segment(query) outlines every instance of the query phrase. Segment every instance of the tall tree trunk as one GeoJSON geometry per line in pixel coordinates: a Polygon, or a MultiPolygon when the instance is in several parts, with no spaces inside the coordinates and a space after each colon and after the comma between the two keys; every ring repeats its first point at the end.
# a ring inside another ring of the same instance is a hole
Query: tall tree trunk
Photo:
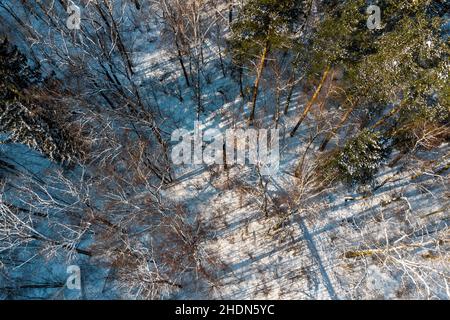
{"type": "Polygon", "coordinates": [[[278,84],[277,83],[276,94],[276,98],[275,115],[274,119],[275,121],[275,129],[278,129],[278,127],[280,116],[280,107],[281,101],[280,103],[281,97],[281,90],[278,84]]]}
{"type": "MultiPolygon", "coordinates": [[[[127,77],[130,81],[134,73],[133,68],[133,64],[124,44],[117,24],[111,11],[107,10],[107,12],[111,20],[111,24],[108,20],[100,5],[97,2],[96,6],[98,11],[105,23],[111,30],[111,39],[112,43],[117,42],[117,47],[121,56],[124,61],[127,71],[127,77]]],[[[104,4],[108,9],[108,4],[104,0],[104,4]]]]}
{"type": "Polygon", "coordinates": [[[245,96],[244,92],[243,83],[243,67],[241,66],[239,66],[239,82],[240,96],[241,96],[243,100],[245,96]]]}
{"type": "Polygon", "coordinates": [[[218,24],[219,19],[219,15],[216,11],[216,20],[217,18],[216,26],[217,38],[216,38],[218,49],[219,58],[222,72],[224,77],[226,77],[226,73],[223,59],[222,54],[222,50],[220,42],[221,38],[220,40],[221,31],[219,23],[218,24]]]}
{"type": "Polygon", "coordinates": [[[175,42],[177,50],[179,63],[180,63],[183,73],[186,83],[187,86],[190,87],[190,83],[188,74],[186,68],[184,64],[182,53],[177,39],[175,39],[175,42]]]}
{"type": "Polygon", "coordinates": [[[255,115],[256,105],[261,77],[264,69],[267,56],[269,52],[270,41],[266,41],[262,54],[258,68],[257,72],[257,76],[255,80],[253,91],[251,110],[251,113],[248,121],[249,125],[252,125],[254,120],[255,115]]]}
{"type": "Polygon", "coordinates": [[[233,21],[233,16],[234,0],[229,0],[229,14],[228,12],[229,25],[231,28],[231,25],[233,21]]]}
{"type": "Polygon", "coordinates": [[[222,154],[223,160],[224,170],[228,170],[227,160],[226,153],[226,144],[224,143],[222,147],[222,154]]]}
{"type": "Polygon", "coordinates": [[[202,95],[201,78],[200,61],[198,61],[199,56],[198,58],[197,56],[196,67],[196,73],[195,90],[195,94],[197,105],[197,118],[198,122],[200,119],[200,115],[204,112],[204,108],[202,102],[202,95]]]}
{"type": "Polygon", "coordinates": [[[285,116],[287,114],[290,106],[290,104],[295,86],[296,77],[295,70],[289,80],[289,89],[288,94],[286,99],[286,103],[284,111],[285,116]]]}
{"type": "Polygon", "coordinates": [[[300,126],[308,114],[311,108],[314,104],[317,98],[318,97],[322,87],[326,80],[329,73],[331,67],[327,66],[324,72],[321,80],[312,97],[307,104],[307,105],[302,114],[296,125],[290,134],[291,137],[293,137],[300,126]]]}

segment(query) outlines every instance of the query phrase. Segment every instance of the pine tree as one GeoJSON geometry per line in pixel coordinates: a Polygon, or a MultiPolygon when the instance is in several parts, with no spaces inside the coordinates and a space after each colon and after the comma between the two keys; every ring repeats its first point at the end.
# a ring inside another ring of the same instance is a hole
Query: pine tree
{"type": "Polygon", "coordinates": [[[333,174],[340,180],[350,184],[366,183],[371,181],[374,175],[376,174],[387,155],[387,148],[384,140],[380,133],[367,130],[362,130],[358,135],[347,142],[327,164],[327,168],[329,174],[333,174]]]}
{"type": "Polygon", "coordinates": [[[324,2],[321,7],[324,16],[315,27],[314,31],[299,49],[303,52],[308,52],[304,56],[303,60],[308,60],[308,67],[305,68],[306,76],[309,80],[319,79],[318,85],[312,96],[307,103],[295,126],[290,134],[293,137],[302,123],[306,118],[314,105],[324,85],[328,78],[332,73],[331,71],[340,68],[345,69],[355,63],[368,53],[372,51],[373,35],[367,30],[366,23],[367,18],[365,14],[366,2],[363,0],[352,0],[350,1],[342,1],[324,2]]]}
{"type": "Polygon", "coordinates": [[[440,31],[443,22],[442,18],[427,11],[429,6],[421,6],[413,15],[400,18],[390,30],[379,37],[376,42],[376,52],[364,58],[355,68],[354,79],[355,89],[363,100],[377,106],[377,113],[386,113],[372,125],[372,129],[385,130],[396,141],[396,145],[404,152],[413,149],[415,144],[426,135],[435,133],[435,137],[430,137],[436,145],[449,137],[450,121],[450,103],[448,94],[450,87],[448,75],[450,47],[440,31]],[[390,108],[389,112],[385,112],[386,105],[390,108]]]}
{"type": "Polygon", "coordinates": [[[356,1],[350,1],[345,5],[346,9],[339,16],[343,21],[338,24],[331,20],[320,26],[315,44],[320,44],[321,50],[314,50],[314,56],[321,56],[319,67],[325,61],[344,69],[344,85],[348,106],[337,126],[326,137],[321,146],[322,151],[330,139],[349,118],[353,110],[357,108],[369,115],[368,129],[362,131],[334,151],[326,162],[329,174],[349,183],[364,183],[369,181],[377,171],[386,155],[386,141],[390,141],[388,146],[400,148],[403,154],[414,148],[418,140],[423,140],[424,134],[435,135],[426,139],[425,146],[430,147],[436,146],[449,137],[450,104],[448,98],[449,87],[448,74],[448,58],[449,48],[441,32],[442,18],[430,9],[431,1],[415,2],[386,0],[379,4],[383,9],[383,29],[374,31],[359,27],[347,28],[345,22],[350,26],[352,22],[363,21],[363,16],[353,20],[349,16],[345,17],[346,10],[350,10],[355,18],[364,6],[356,1]],[[333,36],[337,40],[333,43],[326,44],[333,36]]]}
{"type": "MultiPolygon", "coordinates": [[[[449,102],[448,61],[449,47],[441,30],[444,20],[445,9],[439,1],[431,1],[383,0],[376,3],[382,10],[381,29],[370,30],[365,26],[368,16],[366,12],[367,2],[362,0],[336,1],[330,6],[325,5],[322,9],[326,17],[319,23],[309,46],[311,52],[309,73],[314,77],[318,74],[325,75],[329,67],[344,70],[344,79],[340,82],[343,94],[343,112],[338,124],[326,135],[319,150],[324,150],[331,139],[350,118],[356,109],[368,115],[368,125],[372,124],[372,129],[389,131],[389,135],[398,142],[398,146],[408,141],[413,145],[425,134],[437,133],[436,142],[445,140],[448,135],[445,131],[448,126],[449,102]]],[[[306,107],[291,135],[293,135],[309,111],[314,101],[315,94],[306,107]]]]}
{"type": "Polygon", "coordinates": [[[242,64],[248,63],[254,57],[258,57],[256,76],[253,88],[251,104],[251,112],[249,118],[249,124],[252,124],[255,116],[256,106],[259,90],[260,83],[264,70],[266,62],[270,54],[279,49],[286,49],[290,47],[294,38],[296,28],[300,25],[301,17],[304,15],[305,1],[297,0],[249,0],[243,7],[239,15],[232,25],[232,30],[231,45],[234,57],[242,64]]]}

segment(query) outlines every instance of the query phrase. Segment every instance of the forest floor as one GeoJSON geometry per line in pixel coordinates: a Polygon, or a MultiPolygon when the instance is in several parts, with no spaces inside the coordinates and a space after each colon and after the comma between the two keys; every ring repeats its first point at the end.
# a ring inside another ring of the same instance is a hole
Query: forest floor
{"type": "MultiPolygon", "coordinates": [[[[268,199],[271,209],[267,215],[261,209],[263,205],[259,181],[253,166],[235,166],[226,171],[221,166],[180,166],[175,169],[176,181],[164,189],[164,196],[188,206],[193,219],[201,220],[208,229],[208,235],[202,244],[203,249],[217,257],[217,263],[210,268],[216,279],[206,287],[193,279],[192,284],[179,291],[173,298],[196,299],[379,299],[412,298],[421,299],[450,299],[450,262],[449,247],[450,189],[448,168],[440,175],[435,172],[449,164],[450,144],[445,144],[434,150],[405,157],[391,167],[387,165],[377,174],[372,184],[364,188],[341,185],[315,193],[299,194],[304,182],[293,174],[301,156],[306,150],[314,124],[315,111],[305,120],[295,137],[288,136],[310,94],[299,89],[293,96],[291,110],[280,119],[280,169],[275,175],[266,178],[268,199]]],[[[192,89],[185,86],[182,73],[173,52],[165,48],[158,38],[159,31],[157,26],[144,36],[137,31],[134,57],[139,85],[148,89],[148,95],[160,109],[161,117],[170,120],[165,123],[165,131],[169,132],[178,128],[194,129],[196,105],[192,89]]],[[[223,75],[220,64],[220,49],[208,41],[204,53],[205,59],[203,101],[205,112],[201,115],[202,128],[216,128],[223,132],[229,128],[245,128],[249,111],[239,94],[239,87],[229,74],[223,75]]],[[[256,127],[267,128],[273,124],[273,98],[270,94],[271,81],[265,81],[261,86],[256,127]]],[[[306,156],[306,166],[314,167],[314,157],[306,156]]],[[[312,143],[312,154],[317,154],[320,141],[312,143]]],[[[339,141],[337,136],[330,142],[330,147],[339,141]]],[[[395,151],[389,160],[396,157],[395,151]]]]}
{"type": "MultiPolygon", "coordinates": [[[[195,216],[210,227],[210,235],[203,245],[210,252],[214,252],[223,265],[214,270],[218,280],[206,291],[192,287],[179,293],[177,298],[264,299],[277,299],[448,298],[450,274],[448,252],[448,231],[450,196],[448,171],[439,176],[433,173],[449,161],[450,146],[446,144],[435,150],[402,159],[393,167],[385,166],[366,189],[349,187],[341,184],[299,203],[288,205],[282,201],[292,196],[302,183],[294,175],[294,170],[307,143],[313,119],[307,119],[294,138],[289,137],[289,130],[294,124],[308,94],[297,92],[292,99],[292,107],[288,114],[282,117],[280,124],[280,171],[268,179],[267,192],[279,210],[266,217],[261,211],[261,197],[258,197],[257,178],[249,165],[224,171],[220,166],[186,166],[177,168],[177,181],[164,191],[167,196],[188,205],[195,216]],[[444,163],[438,163],[432,159],[443,159],[444,163]]],[[[218,50],[211,45],[205,56],[211,68],[205,72],[212,82],[204,87],[204,103],[206,111],[201,119],[203,128],[217,128],[223,132],[228,128],[246,128],[245,119],[248,111],[239,96],[236,83],[229,77],[223,77],[219,67],[218,50]]],[[[140,56],[140,61],[149,76],[157,72],[164,81],[179,81],[182,75],[174,70],[174,62],[169,62],[170,52],[140,56]]],[[[163,98],[159,103],[166,114],[175,115],[177,126],[192,129],[195,120],[192,115],[195,105],[192,99],[179,100],[163,98]]],[[[263,86],[258,104],[259,126],[264,129],[273,120],[264,114],[270,114],[270,99],[263,86]]],[[[313,144],[312,149],[317,149],[319,145],[313,144]]],[[[396,157],[395,151],[390,160],[396,157]]],[[[189,89],[183,95],[189,95],[189,89]]]]}

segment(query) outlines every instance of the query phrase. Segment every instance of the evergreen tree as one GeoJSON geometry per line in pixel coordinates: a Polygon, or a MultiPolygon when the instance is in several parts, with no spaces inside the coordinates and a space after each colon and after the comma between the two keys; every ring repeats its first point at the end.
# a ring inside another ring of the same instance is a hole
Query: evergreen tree
{"type": "Polygon", "coordinates": [[[251,125],[255,116],[256,105],[261,78],[264,71],[266,61],[270,54],[279,49],[286,49],[290,48],[295,37],[295,32],[299,26],[303,16],[307,1],[297,0],[249,0],[243,7],[239,15],[232,25],[232,30],[231,45],[234,57],[243,64],[247,63],[255,57],[259,58],[257,65],[257,71],[256,78],[254,83],[251,104],[251,111],[249,119],[251,125]]]}
{"type": "Polygon", "coordinates": [[[379,169],[388,154],[386,145],[384,140],[380,133],[364,130],[355,137],[346,142],[346,144],[335,153],[333,157],[327,159],[324,168],[328,177],[337,178],[341,181],[351,184],[365,183],[370,182],[379,169]]]}
{"type": "Polygon", "coordinates": [[[448,71],[449,66],[448,61],[449,47],[445,37],[441,32],[443,11],[436,10],[436,1],[398,1],[384,0],[377,3],[382,9],[382,30],[369,30],[362,25],[366,18],[362,13],[366,4],[360,1],[350,1],[344,4],[337,20],[325,19],[314,37],[313,59],[318,65],[316,69],[324,68],[323,64],[337,66],[344,70],[343,86],[345,90],[345,99],[350,102],[339,123],[325,138],[320,148],[323,151],[330,140],[350,117],[355,108],[368,115],[368,122],[364,125],[369,128],[348,141],[344,146],[332,152],[332,159],[326,162],[330,177],[336,177],[351,183],[363,183],[369,181],[381,164],[385,154],[380,143],[383,135],[390,145],[400,149],[402,155],[419,146],[429,148],[435,147],[450,137],[449,130],[450,111],[448,71]]]}
{"type": "MultiPolygon", "coordinates": [[[[448,64],[449,46],[446,40],[448,36],[442,33],[445,11],[441,1],[403,1],[385,0],[375,2],[381,9],[381,29],[369,30],[365,24],[368,17],[366,10],[369,4],[363,0],[334,1],[332,6],[323,5],[325,17],[318,25],[310,42],[310,62],[309,72],[313,77],[318,73],[324,74],[320,83],[324,81],[330,67],[344,70],[344,77],[341,83],[344,112],[338,124],[327,135],[319,149],[324,150],[329,141],[350,118],[356,108],[368,115],[368,125],[372,124],[372,129],[385,129],[403,151],[408,150],[425,135],[437,135],[431,139],[437,144],[449,137],[448,131],[450,108],[449,97],[448,64]]],[[[317,92],[308,104],[293,131],[292,136],[310,110],[317,92]]]]}
{"type": "Polygon", "coordinates": [[[323,13],[323,17],[315,27],[303,44],[298,47],[297,51],[301,52],[303,60],[307,61],[307,68],[305,68],[306,77],[309,81],[314,80],[319,74],[319,83],[313,95],[306,105],[295,126],[291,132],[291,137],[293,137],[300,126],[310,112],[318,97],[323,86],[330,75],[332,70],[341,69],[345,70],[350,66],[354,64],[367,54],[373,51],[373,42],[374,34],[369,31],[366,26],[367,15],[364,13],[367,6],[366,1],[362,0],[351,0],[349,1],[325,1],[322,5],[320,9],[323,13]]]}
{"type": "Polygon", "coordinates": [[[449,126],[450,103],[448,93],[450,89],[448,75],[449,64],[448,59],[450,48],[444,39],[440,31],[442,20],[438,17],[433,17],[426,13],[425,9],[412,16],[408,16],[401,18],[391,31],[380,36],[376,42],[377,52],[366,57],[358,65],[353,78],[357,92],[366,101],[379,107],[375,114],[384,112],[385,106],[390,106],[390,111],[383,116],[374,124],[372,128],[384,128],[390,132],[391,137],[398,141],[407,141],[410,148],[420,137],[415,130],[426,124],[432,127],[449,126]],[[399,133],[405,137],[400,138],[399,133]]]}

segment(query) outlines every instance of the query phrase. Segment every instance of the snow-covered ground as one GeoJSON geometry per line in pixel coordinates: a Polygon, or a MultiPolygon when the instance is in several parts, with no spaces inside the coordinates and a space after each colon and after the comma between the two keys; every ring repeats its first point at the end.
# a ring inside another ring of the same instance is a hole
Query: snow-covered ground
{"type": "MultiPolygon", "coordinates": [[[[195,215],[209,226],[208,236],[201,245],[206,250],[215,254],[220,262],[213,271],[217,279],[206,288],[197,286],[194,277],[191,284],[169,296],[173,298],[258,299],[435,299],[450,299],[450,271],[449,240],[450,195],[448,170],[437,176],[436,170],[449,163],[450,146],[446,143],[435,150],[400,160],[394,167],[383,166],[370,189],[352,188],[341,184],[318,193],[293,174],[301,155],[306,149],[312,118],[306,120],[294,138],[288,135],[303,107],[295,102],[307,100],[309,93],[296,90],[290,111],[280,122],[280,144],[281,156],[280,169],[276,175],[266,179],[271,212],[266,216],[261,210],[262,198],[258,177],[253,166],[236,166],[227,171],[219,166],[175,166],[175,181],[162,191],[165,198],[187,205],[195,215]],[[442,164],[433,159],[442,159],[442,164]]],[[[164,130],[170,132],[177,128],[193,129],[196,118],[194,97],[191,89],[184,86],[183,77],[174,52],[164,46],[155,25],[152,30],[137,30],[130,34],[136,51],[132,53],[135,70],[135,81],[159,107],[162,119],[169,119],[164,125],[164,130]]],[[[249,110],[240,97],[237,83],[228,74],[224,77],[220,69],[219,50],[212,41],[207,41],[204,54],[205,59],[203,98],[205,111],[200,118],[204,128],[216,128],[223,132],[229,128],[245,128],[249,110]]],[[[94,270],[92,279],[86,276],[84,298],[100,299],[109,297],[107,280],[109,272],[88,259],[84,263],[94,270]]],[[[268,90],[270,85],[267,80],[262,86],[258,106],[259,127],[266,128],[272,125],[272,118],[264,115],[273,113],[273,99],[268,90]]],[[[15,160],[24,164],[37,175],[44,175],[51,165],[37,155],[36,166],[29,154],[22,156],[16,153],[15,160]]],[[[65,275],[65,262],[54,262],[48,266],[43,259],[41,268],[53,270],[41,272],[65,275]]],[[[52,297],[80,298],[58,292],[50,290],[52,297]]],[[[35,295],[48,297],[49,291],[39,291],[35,295]]],[[[314,159],[307,156],[305,162],[312,165],[314,159]]],[[[312,145],[312,151],[318,147],[317,142],[312,145]]],[[[12,150],[1,150],[6,154],[12,150]]]]}
{"type": "MultiPolygon", "coordinates": [[[[219,256],[225,267],[218,269],[219,281],[211,290],[193,295],[192,292],[181,292],[176,297],[182,298],[257,299],[353,299],[432,298],[449,299],[448,221],[450,210],[448,174],[443,176],[434,175],[432,171],[447,163],[450,148],[447,143],[436,150],[418,155],[419,160],[405,159],[392,168],[386,167],[377,175],[372,194],[342,185],[299,204],[289,206],[281,204],[279,214],[267,218],[261,212],[256,194],[256,178],[251,167],[233,168],[228,174],[218,167],[192,166],[178,169],[178,181],[164,192],[178,201],[186,203],[214,228],[211,237],[204,245],[219,256]],[[350,257],[348,253],[374,249],[372,254],[350,257]],[[289,216],[281,229],[277,229],[281,214],[289,216]],[[444,159],[445,163],[436,163],[431,159],[444,159]]],[[[268,185],[271,196],[281,202],[301,184],[293,175],[295,165],[304,147],[302,133],[307,134],[308,121],[300,131],[300,138],[290,138],[282,127],[281,166],[278,174],[271,178],[268,185]]],[[[229,97],[230,102],[216,107],[212,101],[210,112],[202,119],[205,128],[213,127],[223,130],[232,126],[245,127],[245,117],[240,116],[236,122],[230,121],[233,111],[241,105],[235,88],[234,96],[229,97]]],[[[282,125],[289,128],[294,124],[298,111],[293,109],[282,125]]],[[[222,78],[212,83],[234,88],[230,80],[222,78]]],[[[207,86],[205,96],[211,98],[217,89],[217,85],[207,86]]],[[[192,129],[194,119],[185,120],[186,128],[192,129]]]]}

